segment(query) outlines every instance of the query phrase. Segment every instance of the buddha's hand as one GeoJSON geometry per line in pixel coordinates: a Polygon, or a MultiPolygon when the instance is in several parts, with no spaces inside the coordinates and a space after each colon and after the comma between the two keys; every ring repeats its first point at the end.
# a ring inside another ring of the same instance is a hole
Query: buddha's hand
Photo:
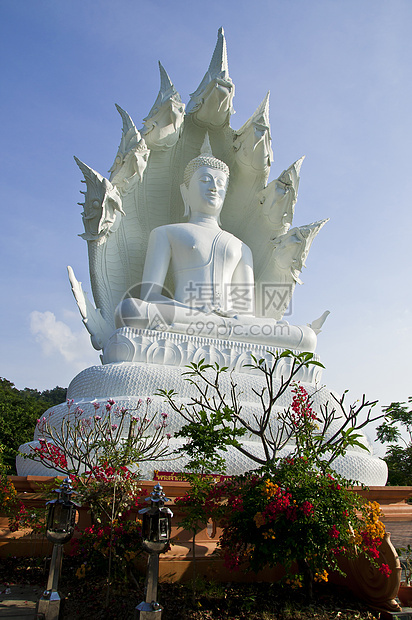
{"type": "Polygon", "coordinates": [[[220,307],[214,307],[213,312],[219,316],[220,316],[228,318],[232,318],[236,319],[238,318],[238,314],[235,310],[231,309],[230,308],[226,310],[220,307]]]}
{"type": "Polygon", "coordinates": [[[220,306],[216,305],[208,304],[204,305],[195,309],[206,316],[215,315],[227,318],[238,318],[238,314],[235,310],[231,309],[225,309],[220,306]]]}

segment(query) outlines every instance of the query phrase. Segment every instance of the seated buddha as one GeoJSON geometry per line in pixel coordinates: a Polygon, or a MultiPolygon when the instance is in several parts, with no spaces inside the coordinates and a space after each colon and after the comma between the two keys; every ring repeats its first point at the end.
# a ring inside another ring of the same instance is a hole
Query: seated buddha
{"type": "Polygon", "coordinates": [[[252,252],[248,246],[229,232],[222,230],[219,217],[223,206],[229,182],[229,168],[224,162],[214,157],[211,151],[207,136],[201,154],[189,162],[184,173],[184,181],[180,188],[185,206],[185,215],[189,217],[188,222],[163,225],[152,230],[149,239],[140,294],[139,298],[127,297],[116,307],[115,318],[116,328],[126,327],[146,329],[160,329],[189,335],[262,344],[307,351],[315,351],[317,337],[315,331],[310,326],[296,326],[269,318],[255,316],[254,303],[254,276],[252,252]],[[165,294],[165,282],[169,269],[174,283],[174,295],[165,294]]]}

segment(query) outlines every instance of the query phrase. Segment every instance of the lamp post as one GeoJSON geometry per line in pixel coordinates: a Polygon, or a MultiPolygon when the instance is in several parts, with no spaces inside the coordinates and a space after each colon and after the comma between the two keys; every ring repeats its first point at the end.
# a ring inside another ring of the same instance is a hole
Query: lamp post
{"type": "Polygon", "coordinates": [[[163,505],[171,499],[165,497],[162,486],[158,482],[149,497],[144,500],[151,503],[150,507],[144,508],[139,511],[143,518],[142,526],[143,548],[149,553],[145,589],[145,601],[139,604],[135,609],[135,620],[161,620],[162,608],[157,601],[157,593],[159,570],[159,554],[165,551],[170,541],[172,511],[163,505]]]}
{"type": "Polygon", "coordinates": [[[74,532],[74,528],[77,509],[75,503],[70,498],[73,492],[71,484],[70,478],[66,478],[58,489],[54,489],[54,492],[58,493],[58,498],[47,502],[48,509],[46,535],[47,539],[53,543],[53,549],[46,590],[44,592],[38,603],[37,612],[37,618],[43,618],[46,620],[57,620],[59,616],[61,599],[57,589],[61,570],[63,550],[63,545],[72,538],[74,532]]]}

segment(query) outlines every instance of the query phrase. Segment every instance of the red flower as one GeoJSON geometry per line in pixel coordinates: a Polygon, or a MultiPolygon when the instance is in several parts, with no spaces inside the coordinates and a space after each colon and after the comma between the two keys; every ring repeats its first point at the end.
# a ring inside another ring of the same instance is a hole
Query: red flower
{"type": "Polygon", "coordinates": [[[392,571],[390,569],[388,564],[382,564],[379,568],[378,570],[384,575],[387,577],[389,577],[392,571]]]}
{"type": "Polygon", "coordinates": [[[374,559],[378,559],[379,557],[379,551],[374,546],[369,548],[368,547],[367,551],[374,559]]]}
{"type": "Polygon", "coordinates": [[[309,516],[313,514],[314,512],[314,506],[311,502],[307,501],[304,501],[302,505],[302,510],[305,516],[309,516]]]}
{"type": "Polygon", "coordinates": [[[339,533],[341,533],[337,529],[335,525],[334,524],[330,530],[329,529],[329,534],[331,538],[337,539],[339,537],[339,533]]]}

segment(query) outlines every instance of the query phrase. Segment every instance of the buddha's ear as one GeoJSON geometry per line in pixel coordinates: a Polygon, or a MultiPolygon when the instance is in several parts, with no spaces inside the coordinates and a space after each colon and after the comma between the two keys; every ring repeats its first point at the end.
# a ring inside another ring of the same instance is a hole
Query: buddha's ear
{"type": "Polygon", "coordinates": [[[190,207],[188,199],[188,189],[185,184],[185,183],[180,184],[180,189],[184,204],[185,207],[184,216],[189,216],[190,212],[190,207]]]}

